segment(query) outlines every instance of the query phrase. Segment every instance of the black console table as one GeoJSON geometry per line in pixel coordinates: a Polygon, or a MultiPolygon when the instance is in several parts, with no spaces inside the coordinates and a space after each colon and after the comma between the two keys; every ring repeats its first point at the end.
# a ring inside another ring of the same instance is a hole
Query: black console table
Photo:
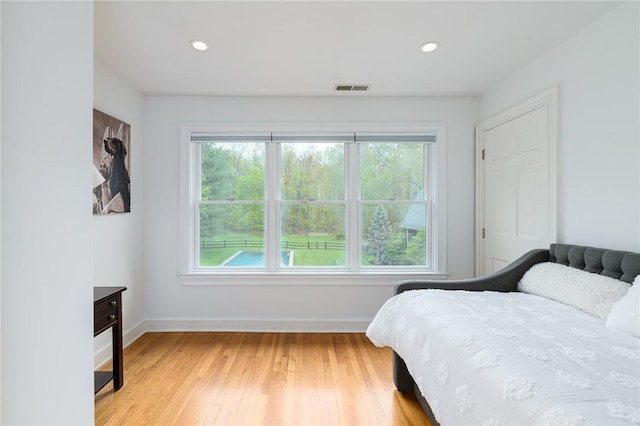
{"type": "Polygon", "coordinates": [[[113,355],[112,357],[113,371],[95,371],[95,377],[94,388],[95,394],[113,378],[114,390],[118,390],[124,385],[123,372],[122,307],[122,292],[126,290],[126,287],[94,287],[94,337],[110,328],[112,329],[112,347],[113,355]]]}

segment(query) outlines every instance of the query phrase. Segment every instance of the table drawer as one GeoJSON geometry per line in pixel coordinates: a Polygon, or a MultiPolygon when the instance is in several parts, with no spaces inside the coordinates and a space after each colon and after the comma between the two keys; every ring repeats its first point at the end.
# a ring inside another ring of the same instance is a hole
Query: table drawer
{"type": "Polygon", "coordinates": [[[114,324],[118,319],[118,310],[120,302],[120,298],[116,296],[113,296],[102,301],[94,305],[94,334],[97,334],[114,324]]]}

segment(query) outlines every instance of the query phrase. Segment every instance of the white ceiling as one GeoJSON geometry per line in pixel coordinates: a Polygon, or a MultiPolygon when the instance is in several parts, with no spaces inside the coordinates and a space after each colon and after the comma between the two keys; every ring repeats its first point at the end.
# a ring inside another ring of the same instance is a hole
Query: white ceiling
{"type": "Polygon", "coordinates": [[[95,55],[97,60],[147,95],[293,96],[478,96],[505,76],[533,60],[617,6],[620,2],[602,1],[472,2],[453,1],[389,2],[347,1],[247,2],[195,1],[96,1],[95,6],[95,55]],[[372,84],[368,93],[334,92],[335,84],[372,84]],[[432,54],[420,53],[419,46],[428,40],[439,40],[440,48],[432,54]],[[207,52],[196,52],[188,42],[199,38],[209,44],[207,52]]]}

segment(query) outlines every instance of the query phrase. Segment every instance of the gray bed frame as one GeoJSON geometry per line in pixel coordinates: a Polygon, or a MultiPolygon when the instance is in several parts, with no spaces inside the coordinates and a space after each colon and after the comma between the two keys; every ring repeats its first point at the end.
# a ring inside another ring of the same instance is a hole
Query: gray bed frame
{"type": "MultiPolygon", "coordinates": [[[[445,281],[441,280],[415,280],[398,282],[395,286],[394,294],[399,294],[405,291],[420,289],[434,289],[482,291],[512,292],[517,291],[517,284],[527,270],[537,263],[548,262],[555,262],[590,272],[607,276],[630,283],[640,274],[640,253],[636,253],[565,244],[552,244],[549,249],[536,249],[525,254],[504,268],[490,275],[471,279],[445,281]]],[[[403,359],[394,352],[393,357],[393,377],[396,388],[402,392],[413,392],[434,426],[439,425],[425,398],[421,394],[409,372],[403,359]]]]}

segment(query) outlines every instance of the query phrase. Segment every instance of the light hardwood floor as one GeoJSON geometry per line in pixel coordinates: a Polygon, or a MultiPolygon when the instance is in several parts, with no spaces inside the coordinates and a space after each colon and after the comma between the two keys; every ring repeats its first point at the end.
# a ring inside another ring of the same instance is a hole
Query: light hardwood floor
{"type": "Polygon", "coordinates": [[[116,393],[110,383],[95,396],[95,424],[132,425],[236,425],[248,426],[277,425],[431,425],[413,396],[396,391],[392,381],[391,350],[374,347],[363,334],[269,333],[147,333],[124,350],[125,379],[124,387],[116,393]]]}

